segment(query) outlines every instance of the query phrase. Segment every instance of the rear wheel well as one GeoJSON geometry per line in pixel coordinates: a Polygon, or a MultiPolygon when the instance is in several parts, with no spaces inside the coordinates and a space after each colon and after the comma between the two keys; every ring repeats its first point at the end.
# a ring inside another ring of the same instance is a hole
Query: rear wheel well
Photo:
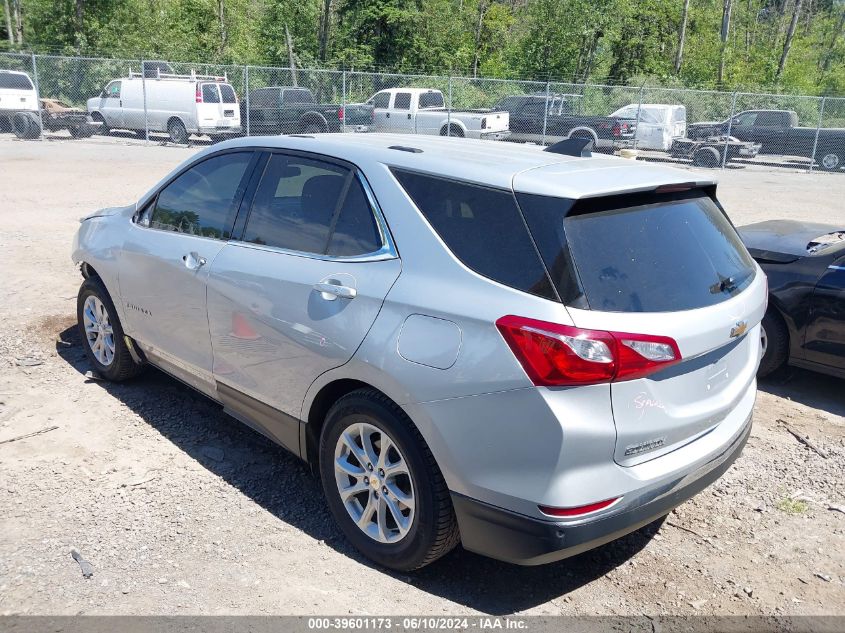
{"type": "Polygon", "coordinates": [[[327,414],[333,405],[341,398],[351,392],[360,389],[369,389],[378,391],[388,397],[374,387],[362,381],[351,379],[340,379],[323,386],[315,397],[308,412],[305,434],[306,438],[305,455],[306,461],[315,469],[319,460],[319,448],[320,436],[327,414]]]}

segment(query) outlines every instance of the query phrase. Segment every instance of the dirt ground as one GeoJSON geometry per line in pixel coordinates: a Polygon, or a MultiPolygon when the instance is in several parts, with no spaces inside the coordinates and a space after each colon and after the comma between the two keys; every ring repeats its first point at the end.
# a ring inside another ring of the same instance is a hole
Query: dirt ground
{"type": "MultiPolygon", "coordinates": [[[[0,511],[0,614],[510,614],[845,614],[845,402],[843,381],[794,369],[760,386],[753,433],[742,457],[720,481],[672,513],[667,520],[581,556],[539,568],[518,568],[459,550],[416,574],[395,574],[373,567],[349,547],[331,521],[315,478],[299,462],[176,381],[152,369],[128,384],[114,385],[86,379],[88,367],[74,325],[79,274],[70,261],[71,240],[79,217],[97,208],[132,201],[196,149],[130,145],[114,140],[27,142],[0,136],[0,511]],[[784,423],[811,438],[828,456],[824,459],[786,432],[784,423]],[[70,552],[74,547],[94,568],[94,576],[86,580],[70,552]],[[56,429],[13,442],[4,440],[52,428],[56,429]]],[[[737,225],[767,218],[844,219],[845,176],[736,167],[719,173],[721,198],[737,225]]]]}

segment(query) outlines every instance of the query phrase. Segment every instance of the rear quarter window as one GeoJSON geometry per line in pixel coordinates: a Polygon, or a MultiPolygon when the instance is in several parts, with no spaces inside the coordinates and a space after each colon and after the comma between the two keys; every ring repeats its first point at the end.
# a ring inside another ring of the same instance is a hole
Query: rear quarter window
{"type": "Polygon", "coordinates": [[[558,300],[511,192],[421,174],[393,168],[393,174],[435,231],[454,255],[469,268],[484,276],[516,289],[549,299],[558,300]]]}

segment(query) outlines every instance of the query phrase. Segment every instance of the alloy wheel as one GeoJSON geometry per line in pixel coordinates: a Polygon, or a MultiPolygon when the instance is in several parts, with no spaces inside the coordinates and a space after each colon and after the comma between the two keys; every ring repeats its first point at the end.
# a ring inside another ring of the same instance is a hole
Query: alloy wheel
{"type": "Polygon", "coordinates": [[[334,464],[335,480],[340,498],[349,515],[361,531],[374,540],[381,543],[396,543],[405,537],[413,524],[415,513],[415,495],[408,465],[397,444],[388,434],[376,426],[366,423],[356,423],[349,425],[341,434],[336,443],[334,464]]]}
{"type": "Polygon", "coordinates": [[[110,366],[115,356],[115,344],[113,330],[106,307],[98,297],[92,295],[86,298],[83,309],[83,323],[88,344],[97,361],[106,367],[110,366]]]}
{"type": "Polygon", "coordinates": [[[768,337],[765,328],[761,324],[761,358],[765,355],[767,350],[768,344],[768,337]]]}
{"type": "Polygon", "coordinates": [[[835,153],[828,153],[822,157],[821,162],[822,166],[826,169],[831,170],[836,169],[839,165],[840,161],[839,156],[835,153]]]}

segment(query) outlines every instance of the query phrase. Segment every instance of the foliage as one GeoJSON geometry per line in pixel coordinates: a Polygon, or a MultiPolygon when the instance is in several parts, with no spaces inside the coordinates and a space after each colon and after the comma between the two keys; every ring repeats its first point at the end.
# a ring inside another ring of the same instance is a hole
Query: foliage
{"type": "MultiPolygon", "coordinates": [[[[615,84],[647,84],[669,87],[715,88],[721,51],[720,33],[724,0],[691,0],[681,70],[676,76],[674,66],[684,0],[14,0],[9,6],[20,6],[23,19],[23,43],[10,43],[5,19],[0,20],[0,50],[33,50],[37,52],[132,58],[145,58],[288,66],[290,53],[285,33],[289,33],[297,66],[318,66],[320,23],[327,9],[329,27],[324,65],[339,68],[472,76],[474,69],[479,76],[615,84]]],[[[799,22],[783,75],[778,81],[775,75],[797,0],[734,0],[725,58],[724,88],[812,94],[845,94],[845,0],[816,0],[802,3],[799,22]]],[[[456,96],[461,103],[475,104],[470,83],[456,96]]]]}

